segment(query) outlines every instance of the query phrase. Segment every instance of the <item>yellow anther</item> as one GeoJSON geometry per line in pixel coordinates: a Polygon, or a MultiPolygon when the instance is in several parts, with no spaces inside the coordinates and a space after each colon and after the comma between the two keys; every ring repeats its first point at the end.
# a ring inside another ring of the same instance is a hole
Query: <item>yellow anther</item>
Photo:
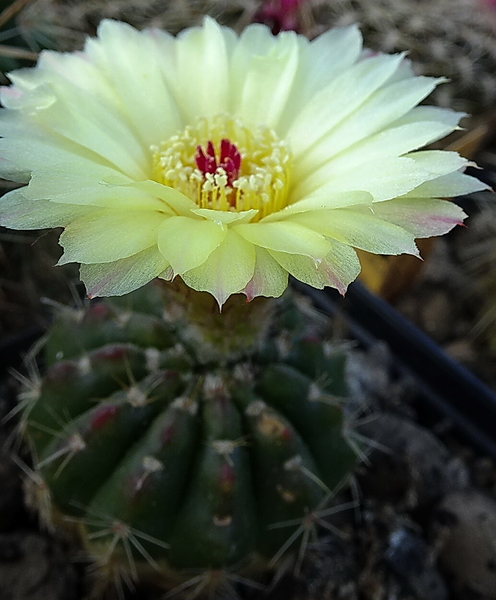
{"type": "Polygon", "coordinates": [[[200,118],[195,125],[188,126],[183,132],[152,148],[155,180],[178,190],[193,200],[199,207],[217,210],[239,212],[256,208],[260,213],[252,220],[258,220],[271,213],[286,207],[291,167],[291,154],[286,144],[279,139],[273,130],[264,126],[248,129],[238,120],[226,115],[220,115],[210,119],[200,118]],[[242,159],[239,168],[229,170],[227,166],[218,162],[212,151],[227,142],[242,159]],[[211,147],[202,157],[211,160],[208,168],[200,169],[197,159],[199,148],[203,148],[211,147]]]}

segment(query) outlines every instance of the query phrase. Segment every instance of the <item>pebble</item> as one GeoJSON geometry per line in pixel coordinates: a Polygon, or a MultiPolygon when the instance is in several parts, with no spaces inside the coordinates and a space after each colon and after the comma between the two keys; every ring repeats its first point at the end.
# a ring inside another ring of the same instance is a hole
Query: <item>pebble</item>
{"type": "Polygon", "coordinates": [[[453,578],[454,586],[459,600],[481,597],[485,600],[496,600],[496,500],[492,497],[473,489],[448,494],[440,505],[440,517],[446,524],[443,543],[439,554],[440,562],[453,578]]]}
{"type": "Polygon", "coordinates": [[[469,339],[458,339],[444,346],[444,350],[450,357],[466,366],[475,366],[477,359],[477,354],[473,345],[469,339]]]}
{"type": "MultiPolygon", "coordinates": [[[[313,548],[308,550],[302,565],[299,575],[288,580],[285,587],[275,588],[273,593],[268,596],[267,600],[317,600],[358,600],[359,596],[357,583],[358,577],[358,567],[352,543],[331,534],[320,539],[317,544],[312,544],[313,548]],[[290,589],[286,586],[293,579],[290,589]]],[[[260,600],[260,596],[255,595],[253,600],[260,600]]]]}
{"type": "Polygon", "coordinates": [[[5,439],[0,435],[0,532],[5,532],[10,531],[19,525],[22,520],[26,519],[26,515],[23,500],[21,481],[18,474],[20,469],[13,461],[10,454],[3,445],[5,439]]]}
{"type": "Polygon", "coordinates": [[[420,311],[420,319],[423,329],[437,341],[440,342],[445,341],[450,335],[452,331],[454,319],[454,315],[451,300],[445,292],[441,291],[436,291],[429,297],[425,299],[422,303],[420,311]]]}
{"type": "Polygon", "coordinates": [[[469,477],[467,469],[463,462],[451,456],[446,447],[428,430],[408,420],[391,413],[378,413],[375,418],[360,427],[358,432],[378,444],[370,456],[371,465],[360,479],[364,495],[370,494],[374,497],[400,500],[402,495],[405,506],[412,508],[431,504],[448,492],[466,488],[469,484],[469,477]]]}
{"type": "Polygon", "coordinates": [[[0,600],[76,600],[78,593],[78,587],[76,573],[63,548],[54,541],[38,533],[23,531],[7,534],[0,534],[0,582],[0,600]]]}
{"type": "Polygon", "coordinates": [[[423,540],[421,536],[406,528],[395,529],[390,535],[388,547],[385,554],[385,560],[402,584],[420,600],[448,600],[448,591],[445,583],[433,564],[431,558],[428,544],[423,540]]]}

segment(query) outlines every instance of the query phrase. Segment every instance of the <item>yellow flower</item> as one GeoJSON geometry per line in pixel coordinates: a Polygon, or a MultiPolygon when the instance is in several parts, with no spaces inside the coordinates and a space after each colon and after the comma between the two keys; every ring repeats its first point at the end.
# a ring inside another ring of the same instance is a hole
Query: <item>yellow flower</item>
{"type": "Polygon", "coordinates": [[[453,152],[416,150],[455,130],[462,114],[419,104],[441,81],[413,75],[404,56],[372,55],[363,52],[359,31],[354,27],[332,30],[311,41],[290,31],[274,37],[264,25],[250,25],[240,36],[207,18],[202,26],[186,30],[176,38],[157,30],[138,31],[123,23],[103,21],[95,39],[88,39],[83,53],[43,52],[37,67],[11,73],[12,86],[3,89],[0,122],[0,175],[29,185],[6,194],[0,203],[0,223],[16,229],[64,226],[60,241],[65,250],[60,262],[81,262],[81,275],[90,296],[126,294],[156,277],[168,279],[178,275],[192,288],[211,292],[221,306],[232,293],[278,297],[287,286],[288,273],[315,287],[333,286],[342,292],[358,276],[359,264],[354,247],[381,254],[418,253],[413,238],[444,234],[465,217],[455,204],[438,199],[482,189],[484,185],[461,172],[467,162],[453,152]]]}

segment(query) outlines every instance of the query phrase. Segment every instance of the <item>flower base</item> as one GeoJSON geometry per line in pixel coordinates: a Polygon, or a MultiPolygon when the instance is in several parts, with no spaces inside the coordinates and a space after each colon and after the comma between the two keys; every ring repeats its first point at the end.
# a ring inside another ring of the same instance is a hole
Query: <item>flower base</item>
{"type": "Polygon", "coordinates": [[[221,308],[213,296],[206,292],[197,292],[186,285],[177,277],[173,282],[156,281],[164,297],[164,319],[174,325],[181,342],[191,349],[199,363],[216,362],[226,363],[254,353],[266,339],[275,308],[274,299],[259,297],[248,302],[245,295],[239,294],[231,296],[221,308]]]}

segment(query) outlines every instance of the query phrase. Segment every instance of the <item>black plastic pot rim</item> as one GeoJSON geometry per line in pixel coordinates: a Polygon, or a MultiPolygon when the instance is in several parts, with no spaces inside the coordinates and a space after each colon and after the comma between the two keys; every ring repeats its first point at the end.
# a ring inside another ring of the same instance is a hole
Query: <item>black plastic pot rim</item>
{"type": "Polygon", "coordinates": [[[346,321],[350,334],[364,347],[374,346],[379,340],[386,342],[391,351],[397,369],[414,377],[419,391],[418,403],[438,415],[439,419],[448,419],[455,429],[481,453],[496,458],[496,394],[472,373],[449,356],[429,337],[386,302],[369,291],[359,282],[354,282],[343,299],[335,290],[316,291],[306,286],[296,285],[299,290],[310,296],[316,307],[328,316],[340,315],[346,321]]]}

